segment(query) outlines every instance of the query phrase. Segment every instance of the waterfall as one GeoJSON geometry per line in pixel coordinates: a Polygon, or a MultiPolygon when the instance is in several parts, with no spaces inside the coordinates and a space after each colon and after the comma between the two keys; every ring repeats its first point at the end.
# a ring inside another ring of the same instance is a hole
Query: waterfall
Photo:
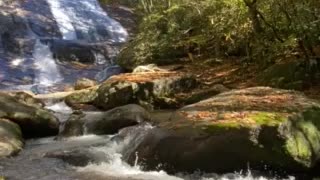
{"type": "Polygon", "coordinates": [[[34,54],[33,54],[35,65],[37,70],[36,73],[35,84],[41,84],[39,85],[49,86],[62,81],[64,79],[63,78],[60,73],[57,65],[55,60],[53,58],[52,53],[49,47],[49,45],[45,44],[44,44],[38,39],[35,44],[34,49],[34,54]]]}
{"type": "Polygon", "coordinates": [[[51,11],[58,25],[64,40],[84,40],[89,42],[106,41],[116,42],[117,43],[126,41],[128,34],[126,30],[122,27],[120,23],[110,18],[107,14],[101,7],[97,0],[80,0],[82,1],[74,0],[47,0],[48,4],[50,5],[51,11]]]}
{"type": "Polygon", "coordinates": [[[51,11],[57,23],[63,39],[68,40],[73,40],[77,39],[76,33],[72,23],[74,23],[73,22],[70,18],[67,13],[64,9],[64,6],[62,6],[59,0],[47,0],[48,4],[50,5],[51,11]]]}

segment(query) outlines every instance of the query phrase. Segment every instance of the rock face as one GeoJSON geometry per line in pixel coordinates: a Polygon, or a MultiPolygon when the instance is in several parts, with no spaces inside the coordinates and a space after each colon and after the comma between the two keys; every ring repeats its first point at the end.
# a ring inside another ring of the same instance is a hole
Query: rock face
{"type": "Polygon", "coordinates": [[[192,76],[178,73],[176,72],[146,72],[140,73],[123,74],[112,77],[106,81],[101,85],[97,91],[98,95],[94,102],[95,106],[105,109],[110,109],[115,107],[124,105],[132,103],[139,104],[150,109],[164,108],[168,108],[176,105],[173,98],[176,93],[183,92],[187,92],[191,90],[197,86],[197,81],[192,76]]]}
{"type": "MultiPolygon", "coordinates": [[[[296,92],[262,87],[256,87],[247,89],[230,91],[216,96],[192,105],[187,106],[175,112],[170,118],[159,123],[159,128],[152,131],[148,134],[136,150],[143,164],[149,169],[154,169],[161,163],[164,169],[171,171],[187,171],[192,172],[198,169],[209,172],[233,172],[236,170],[247,169],[248,163],[252,169],[262,169],[266,166],[270,168],[281,169],[297,172],[307,171],[314,166],[320,157],[320,104],[307,98],[303,95],[296,92]]],[[[132,154],[128,161],[133,162],[136,154],[132,154]]]]}
{"type": "Polygon", "coordinates": [[[1,119],[0,117],[0,158],[9,156],[13,155],[17,153],[21,150],[23,146],[23,142],[22,133],[20,127],[16,124],[15,123],[5,119],[1,119]]]}
{"type": "Polygon", "coordinates": [[[58,133],[59,123],[57,118],[53,114],[46,110],[42,108],[31,106],[22,102],[7,94],[0,93],[0,118],[5,118],[10,120],[16,123],[21,127],[24,137],[36,137],[54,135],[58,133]]]}
{"type": "Polygon", "coordinates": [[[145,121],[150,121],[150,116],[149,112],[144,109],[140,105],[130,104],[125,106],[115,108],[105,112],[93,112],[79,113],[75,113],[66,121],[62,130],[59,134],[60,137],[65,137],[76,136],[86,134],[95,134],[99,135],[106,134],[112,134],[117,133],[120,129],[138,124],[145,121]]]}
{"type": "Polygon", "coordinates": [[[58,40],[54,40],[53,42],[52,40],[52,48],[51,48],[55,58],[59,59],[61,61],[65,61],[69,62],[71,61],[75,61],[83,63],[94,63],[96,59],[96,55],[99,53],[100,54],[105,58],[109,57],[108,56],[107,48],[108,44],[100,44],[96,43],[96,44],[92,43],[92,44],[75,41],[58,40]]]}

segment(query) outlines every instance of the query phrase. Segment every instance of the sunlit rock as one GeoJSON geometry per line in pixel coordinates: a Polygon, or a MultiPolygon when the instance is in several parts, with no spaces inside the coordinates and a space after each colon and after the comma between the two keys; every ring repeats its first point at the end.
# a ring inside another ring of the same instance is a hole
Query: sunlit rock
{"type": "MultiPolygon", "coordinates": [[[[192,105],[186,106],[166,118],[157,121],[159,127],[150,132],[136,150],[142,164],[149,169],[156,169],[160,163],[164,169],[174,172],[188,171],[192,172],[198,169],[208,172],[228,172],[245,169],[249,166],[253,169],[264,170],[268,169],[275,170],[283,170],[291,172],[306,172],[316,165],[320,156],[320,104],[297,92],[263,87],[257,87],[246,89],[229,91],[192,105]]],[[[135,154],[131,154],[130,163],[134,162],[135,154]]]]}
{"type": "Polygon", "coordinates": [[[11,121],[4,119],[0,118],[0,158],[17,154],[23,147],[24,141],[22,137],[22,133],[20,128],[18,125],[11,121]]]}

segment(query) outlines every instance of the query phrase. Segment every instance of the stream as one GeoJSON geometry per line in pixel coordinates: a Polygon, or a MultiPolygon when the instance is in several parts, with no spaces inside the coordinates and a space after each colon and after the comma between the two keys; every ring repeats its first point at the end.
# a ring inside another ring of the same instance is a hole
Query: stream
{"type": "MultiPolygon", "coordinates": [[[[4,37],[0,47],[0,88],[4,90],[30,90],[36,93],[47,93],[63,89],[65,85],[74,83],[77,78],[84,77],[91,78],[102,81],[114,74],[122,73],[121,69],[114,65],[113,59],[117,55],[120,45],[127,40],[128,34],[125,28],[118,22],[109,17],[107,13],[101,8],[97,0],[27,0],[22,4],[21,8],[31,13],[21,20],[27,24],[27,32],[17,38],[23,39],[27,46],[32,48],[19,50],[19,52],[12,52],[5,49],[9,44],[4,37]],[[64,57],[64,49],[73,50],[68,57],[64,57]],[[69,59],[74,57],[74,62],[66,62],[62,59],[69,59]],[[93,58],[89,65],[80,58],[87,60],[93,58]],[[83,52],[91,52],[88,54],[80,54],[83,52]],[[48,19],[43,23],[42,19],[48,19]]],[[[192,174],[179,173],[171,175],[161,170],[161,164],[157,171],[143,171],[143,165],[139,164],[139,156],[136,157],[136,164],[132,166],[126,163],[126,157],[141,140],[144,135],[153,128],[151,125],[146,124],[124,129],[117,134],[106,136],[87,135],[79,137],[57,140],[53,137],[27,140],[23,151],[17,156],[0,161],[0,175],[12,180],[92,180],[175,180],[257,180],[280,179],[276,177],[267,177],[259,172],[251,172],[249,168],[239,172],[221,175],[215,174],[204,174],[199,171],[192,174]],[[89,164],[85,164],[86,158],[91,160],[89,164]]],[[[55,104],[48,104],[47,108],[55,111],[61,122],[65,121],[72,110],[63,103],[59,102],[55,104]]],[[[295,177],[289,177],[284,179],[291,180],[295,177]]]]}

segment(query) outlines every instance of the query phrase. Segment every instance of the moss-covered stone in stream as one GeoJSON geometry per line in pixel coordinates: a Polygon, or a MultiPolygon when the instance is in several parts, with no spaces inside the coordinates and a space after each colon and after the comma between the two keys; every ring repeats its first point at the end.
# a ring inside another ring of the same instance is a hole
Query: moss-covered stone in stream
{"type": "Polygon", "coordinates": [[[98,86],[96,86],[94,87],[82,90],[76,91],[73,93],[67,96],[65,99],[66,104],[70,106],[75,108],[79,105],[84,104],[92,104],[97,96],[98,96],[97,92],[98,86]]]}
{"type": "Polygon", "coordinates": [[[23,133],[24,137],[37,137],[55,135],[58,133],[59,126],[59,122],[57,118],[49,111],[45,109],[40,107],[27,104],[23,101],[19,101],[16,97],[12,97],[10,94],[0,93],[0,118],[8,119],[16,123],[20,126],[23,133]]]}
{"type": "Polygon", "coordinates": [[[316,162],[315,163],[314,159],[320,159],[320,153],[319,155],[320,149],[320,108],[315,108],[303,112],[302,114],[298,114],[295,116],[291,117],[290,121],[287,122],[286,126],[282,126],[282,133],[287,139],[286,143],[286,147],[288,151],[292,156],[296,160],[308,167],[314,166],[316,162]]]}
{"type": "Polygon", "coordinates": [[[265,167],[293,172],[307,172],[315,166],[319,160],[320,154],[320,104],[308,98],[302,94],[292,91],[262,87],[255,87],[246,89],[229,91],[200,102],[185,107],[178,110],[170,116],[167,120],[157,121],[159,129],[148,134],[139,146],[135,149],[145,164],[149,169],[155,168],[159,163],[168,165],[170,171],[188,171],[192,172],[198,169],[210,172],[231,172],[246,169],[249,164],[252,169],[260,169],[264,170],[265,167]]]}

